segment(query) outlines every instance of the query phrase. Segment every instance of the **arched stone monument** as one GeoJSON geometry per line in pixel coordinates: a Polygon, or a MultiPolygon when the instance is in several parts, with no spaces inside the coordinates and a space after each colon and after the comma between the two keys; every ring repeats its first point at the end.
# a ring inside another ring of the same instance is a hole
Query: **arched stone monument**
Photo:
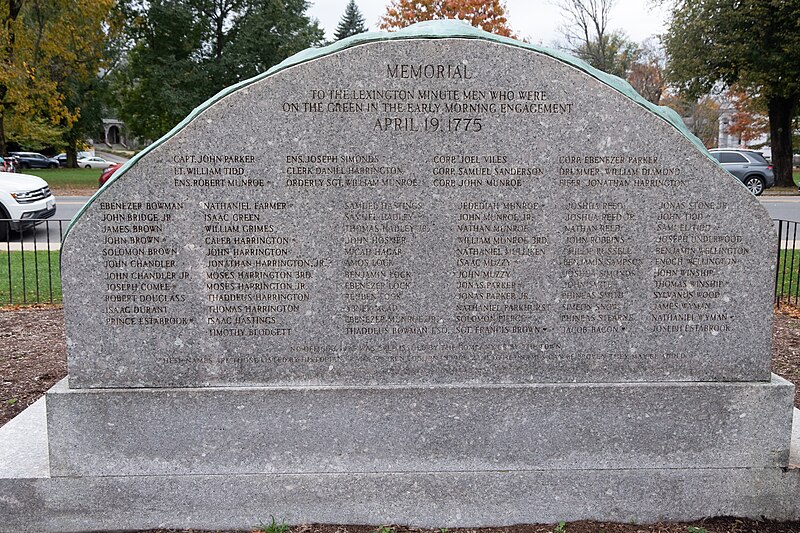
{"type": "Polygon", "coordinates": [[[293,523],[402,523],[435,527],[479,526],[581,519],[653,521],[723,515],[799,518],[800,474],[789,465],[793,385],[769,373],[776,239],[768,215],[746,188],[714,162],[671,112],[642,101],[627,84],[571,58],[450,21],[420,24],[393,34],[365,34],[293,57],[265,74],[223,91],[124,167],[78,216],[63,244],[62,267],[70,376],[47,394],[49,454],[47,478],[0,481],[3,519],[18,528],[34,521],[51,529],[175,527],[245,528],[272,514],[293,523]]]}

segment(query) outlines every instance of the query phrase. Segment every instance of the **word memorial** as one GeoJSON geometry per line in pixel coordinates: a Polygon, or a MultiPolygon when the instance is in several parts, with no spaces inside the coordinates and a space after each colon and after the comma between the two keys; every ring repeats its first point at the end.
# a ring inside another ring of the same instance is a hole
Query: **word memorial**
{"type": "Polygon", "coordinates": [[[129,163],[92,199],[71,226],[63,244],[62,268],[69,376],[0,433],[14,461],[0,468],[0,523],[4,531],[84,531],[157,528],[243,529],[273,514],[294,523],[401,523],[427,527],[474,527],[584,519],[646,522],[723,515],[800,519],[800,473],[790,465],[794,386],[770,373],[775,237],[769,216],[745,187],[723,170],[671,114],[642,100],[624,82],[554,53],[450,21],[420,24],[392,34],[365,34],[295,56],[262,75],[221,93],[129,163]]]}

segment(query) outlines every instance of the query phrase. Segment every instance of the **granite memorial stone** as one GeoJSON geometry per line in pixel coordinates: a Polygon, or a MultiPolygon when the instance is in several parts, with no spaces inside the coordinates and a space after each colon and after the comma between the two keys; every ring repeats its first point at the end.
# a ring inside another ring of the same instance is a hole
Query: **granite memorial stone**
{"type": "Polygon", "coordinates": [[[757,201],[669,121],[572,65],[530,50],[477,40],[378,42],[288,68],[224,96],[130,166],[92,201],[67,236],[63,253],[71,387],[172,387],[218,385],[344,385],[753,380],[769,379],[771,286],[776,244],[770,219],[757,201]]]}
{"type": "Polygon", "coordinates": [[[770,218],[749,191],[713,161],[673,114],[643,101],[624,83],[565,56],[450,22],[420,24],[395,34],[366,34],[298,55],[263,75],[222,92],[123,168],[89,203],[71,227],[61,252],[70,377],[47,393],[47,476],[0,475],[0,516],[14,531],[36,526],[55,531],[111,527],[249,527],[271,514],[293,522],[396,523],[441,527],[495,525],[575,519],[642,521],[728,515],[800,518],[800,475],[790,465],[793,385],[769,373],[776,240],[770,218]],[[79,518],[73,511],[76,496],[87,511],[79,518]]]}

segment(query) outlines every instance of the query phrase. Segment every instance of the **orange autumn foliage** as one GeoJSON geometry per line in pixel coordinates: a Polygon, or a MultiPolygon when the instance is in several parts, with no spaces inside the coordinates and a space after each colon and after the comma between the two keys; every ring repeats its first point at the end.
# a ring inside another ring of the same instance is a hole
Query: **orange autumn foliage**
{"type": "Polygon", "coordinates": [[[506,16],[506,8],[503,0],[391,0],[386,13],[381,19],[379,28],[391,31],[399,29],[418,22],[440,19],[459,19],[467,22],[474,26],[495,34],[508,37],[514,37],[514,33],[509,26],[506,16]]]}
{"type": "Polygon", "coordinates": [[[728,134],[738,138],[742,144],[747,144],[759,138],[763,135],[769,133],[769,124],[766,107],[759,98],[738,86],[732,86],[726,94],[734,109],[728,129],[728,134]]]}

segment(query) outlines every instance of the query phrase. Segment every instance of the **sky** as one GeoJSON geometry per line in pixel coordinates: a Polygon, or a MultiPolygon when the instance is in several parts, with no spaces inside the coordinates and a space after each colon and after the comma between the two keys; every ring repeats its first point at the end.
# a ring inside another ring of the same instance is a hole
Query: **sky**
{"type": "MultiPolygon", "coordinates": [[[[554,0],[506,0],[507,14],[512,29],[521,37],[528,37],[530,42],[551,47],[560,37],[558,29],[564,22],[554,0]]],[[[610,18],[610,28],[624,31],[634,41],[640,42],[665,30],[666,10],[662,7],[653,7],[651,0],[617,0],[610,18]]],[[[317,19],[325,30],[327,38],[332,39],[334,31],[344,12],[348,0],[310,0],[311,6],[308,12],[310,16],[317,19]]],[[[370,30],[378,31],[378,20],[385,12],[389,0],[355,0],[365,18],[370,30]]]]}

